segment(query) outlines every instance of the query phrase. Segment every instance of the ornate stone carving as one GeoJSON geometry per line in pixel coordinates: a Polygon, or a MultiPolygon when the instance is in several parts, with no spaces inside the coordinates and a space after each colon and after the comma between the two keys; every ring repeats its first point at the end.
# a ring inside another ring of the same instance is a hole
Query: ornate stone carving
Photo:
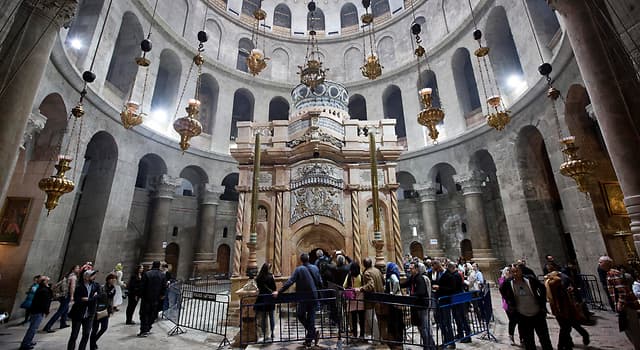
{"type": "MultiPolygon", "coordinates": [[[[360,179],[361,184],[370,184],[371,182],[371,171],[369,170],[363,170],[360,174],[360,179]]],[[[386,182],[384,174],[384,172],[381,168],[377,170],[379,188],[382,188],[386,182]]],[[[363,185],[364,187],[368,187],[370,190],[370,185],[363,185]]]]}
{"type": "Polygon", "coordinates": [[[272,186],[273,184],[273,177],[272,173],[268,172],[260,172],[258,178],[259,176],[259,188],[267,188],[272,186]]]}
{"type": "Polygon", "coordinates": [[[484,181],[482,173],[474,170],[471,174],[454,175],[454,180],[461,185],[462,189],[462,194],[464,195],[481,194],[484,181]]]}
{"type": "Polygon", "coordinates": [[[224,193],[225,187],[221,185],[208,184],[204,184],[203,187],[202,201],[201,205],[218,205],[220,196],[224,193]]]}
{"type": "Polygon", "coordinates": [[[154,185],[155,193],[157,198],[168,198],[172,199],[177,188],[181,186],[182,182],[180,178],[170,176],[166,174],[163,174],[156,178],[154,185]]]}
{"type": "Polygon", "coordinates": [[[427,183],[418,183],[415,187],[420,197],[420,201],[422,202],[427,201],[436,201],[436,189],[435,185],[431,182],[427,183]]]}
{"type": "Polygon", "coordinates": [[[342,191],[338,189],[328,187],[312,186],[300,188],[291,192],[291,211],[290,224],[293,224],[303,218],[316,215],[319,215],[332,218],[344,224],[342,196],[342,191]]]}
{"type": "Polygon", "coordinates": [[[334,165],[327,163],[317,162],[319,163],[306,163],[291,170],[292,178],[290,185],[291,189],[295,189],[300,187],[312,185],[320,185],[329,186],[341,189],[343,189],[344,185],[342,177],[342,169],[334,165]]]}
{"type": "Polygon", "coordinates": [[[308,129],[301,137],[290,141],[286,142],[286,146],[290,148],[294,148],[299,145],[314,140],[325,142],[329,143],[341,149],[344,145],[343,141],[319,129],[308,129]]]}
{"type": "Polygon", "coordinates": [[[65,28],[69,27],[75,15],[77,4],[78,6],[78,1],[74,0],[24,0],[24,5],[38,10],[45,16],[50,19],[52,19],[59,25],[65,28]]]}
{"type": "Polygon", "coordinates": [[[38,112],[39,113],[31,113],[27,121],[27,125],[25,131],[23,135],[23,147],[27,148],[27,146],[33,139],[36,134],[43,130],[45,126],[47,119],[45,116],[38,112]]]}
{"type": "Polygon", "coordinates": [[[258,126],[253,128],[253,135],[260,134],[260,135],[265,137],[269,137],[273,136],[273,128],[269,126],[258,126]]]}

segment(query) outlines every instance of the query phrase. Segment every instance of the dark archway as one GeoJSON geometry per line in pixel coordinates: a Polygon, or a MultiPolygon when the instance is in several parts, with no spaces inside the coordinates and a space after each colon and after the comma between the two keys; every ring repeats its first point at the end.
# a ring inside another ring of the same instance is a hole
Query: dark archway
{"type": "Polygon", "coordinates": [[[465,48],[458,48],[455,52],[452,58],[452,68],[456,92],[460,106],[460,108],[465,118],[471,117],[482,110],[473,68],[470,58],[469,51],[465,48]]]}
{"type": "Polygon", "coordinates": [[[167,245],[165,249],[165,261],[169,266],[169,270],[174,277],[177,278],[178,268],[180,253],[180,246],[176,243],[172,242],[167,245]]]}
{"type": "Polygon", "coordinates": [[[236,69],[245,72],[249,72],[246,60],[249,56],[251,52],[254,48],[254,43],[250,39],[246,38],[240,38],[238,45],[238,53],[237,58],[236,69]]]}
{"type": "Polygon", "coordinates": [[[30,160],[37,161],[47,161],[54,160],[61,153],[60,149],[67,125],[67,112],[64,101],[58,93],[53,93],[46,96],[41,103],[39,107],[39,112],[47,118],[44,129],[35,137],[32,155],[30,160]]]}
{"type": "Polygon", "coordinates": [[[423,258],[424,260],[424,252],[422,244],[418,242],[415,241],[410,244],[410,253],[412,257],[417,257],[422,260],[423,258]]]}
{"type": "Polygon", "coordinates": [[[155,154],[151,153],[147,154],[141,158],[138,164],[138,170],[137,174],[135,187],[145,189],[151,189],[153,179],[163,174],[167,174],[167,168],[166,164],[162,158],[155,154]]]}
{"type": "Polygon", "coordinates": [[[75,189],[76,199],[75,208],[70,229],[70,235],[67,245],[63,270],[68,270],[72,265],[87,261],[95,261],[98,248],[101,238],[104,221],[109,200],[118,158],[118,148],[113,136],[106,132],[100,131],[93,136],[87,146],[81,175],[75,189]]]}
{"type": "Polygon", "coordinates": [[[77,55],[77,64],[82,64],[88,53],[91,46],[91,42],[104,4],[104,0],[85,0],[79,2],[77,15],[75,17],[70,28],[65,41],[67,45],[74,47],[77,55]]]}
{"type": "Polygon", "coordinates": [[[501,91],[508,93],[515,89],[513,81],[524,81],[524,74],[517,49],[514,41],[505,9],[501,6],[496,6],[491,9],[487,18],[485,33],[487,44],[491,49],[489,54],[491,63],[495,76],[497,82],[501,91]]]}
{"type": "Polygon", "coordinates": [[[307,30],[314,30],[318,32],[323,32],[325,29],[325,17],[323,12],[320,8],[316,8],[316,10],[312,12],[307,12],[307,30]]]}
{"type": "Polygon", "coordinates": [[[404,171],[400,171],[396,173],[396,177],[397,181],[400,185],[397,191],[398,196],[398,200],[412,198],[417,198],[418,196],[417,192],[414,190],[414,186],[416,183],[415,177],[411,173],[404,171]]]}
{"type": "Polygon", "coordinates": [[[289,111],[290,107],[288,101],[282,97],[278,96],[272,99],[269,104],[269,121],[278,120],[289,120],[289,111]]]}
{"type": "Polygon", "coordinates": [[[289,8],[286,4],[282,3],[276,6],[274,10],[274,16],[273,25],[279,27],[287,29],[289,31],[291,27],[291,12],[289,8]]]}
{"type": "Polygon", "coordinates": [[[559,22],[553,10],[546,1],[540,0],[526,0],[526,5],[535,30],[535,33],[544,51],[546,59],[550,59],[550,51],[549,49],[560,29],[559,22]]]}
{"type": "MultiPolygon", "coordinates": [[[[207,173],[200,167],[195,165],[191,165],[184,168],[180,173],[180,178],[185,179],[192,185],[193,189],[191,195],[196,197],[202,194],[204,185],[208,183],[209,181],[207,173]]],[[[186,195],[183,191],[182,195],[186,195]]]]}
{"type": "Polygon", "coordinates": [[[355,119],[365,121],[368,119],[367,114],[366,99],[362,95],[358,94],[353,94],[355,95],[350,96],[348,107],[349,114],[351,119],[355,119]]]}
{"type": "Polygon", "coordinates": [[[358,30],[359,19],[357,9],[355,5],[349,2],[343,5],[340,12],[341,26],[341,30],[342,28],[344,34],[346,28],[352,29],[354,31],[358,30]]]}
{"type": "Polygon", "coordinates": [[[462,256],[465,260],[469,261],[473,259],[473,250],[472,243],[469,239],[465,239],[460,242],[460,256],[462,256]]]}
{"type": "Polygon", "coordinates": [[[559,211],[563,209],[558,189],[556,185],[553,171],[542,135],[538,129],[533,126],[525,126],[519,133],[517,141],[518,168],[523,184],[524,194],[539,259],[541,266],[544,265],[545,255],[552,254],[560,264],[564,264],[570,255],[565,240],[565,231],[562,224],[559,211]]]}
{"type": "Polygon", "coordinates": [[[389,0],[372,0],[371,3],[371,10],[374,17],[383,17],[390,16],[391,14],[389,3],[389,0]]]}
{"type": "Polygon", "coordinates": [[[217,80],[209,74],[202,74],[201,79],[201,84],[199,98],[201,102],[201,106],[199,114],[203,132],[208,134],[212,134],[216,116],[218,103],[219,91],[219,86],[217,80]]]}
{"type": "Polygon", "coordinates": [[[237,90],[234,94],[231,129],[230,132],[230,139],[234,140],[238,137],[237,123],[243,121],[253,121],[254,105],[254,98],[252,93],[246,89],[242,88],[237,90]]]}
{"type": "Polygon", "coordinates": [[[430,70],[426,70],[420,74],[420,77],[417,82],[417,92],[424,88],[432,88],[432,105],[435,107],[441,107],[441,103],[439,95],[438,85],[436,76],[434,72],[430,70]]]}
{"type": "Polygon", "coordinates": [[[166,49],[161,52],[157,75],[151,105],[152,117],[157,118],[157,121],[168,121],[171,117],[171,111],[175,108],[176,100],[179,88],[181,73],[181,65],[180,60],[177,54],[169,49],[166,49]]]}
{"type": "Polygon", "coordinates": [[[403,107],[402,94],[400,88],[395,85],[390,85],[385,89],[382,97],[383,99],[383,108],[384,118],[391,118],[396,120],[395,131],[398,138],[406,138],[406,134],[405,119],[403,107]]]}

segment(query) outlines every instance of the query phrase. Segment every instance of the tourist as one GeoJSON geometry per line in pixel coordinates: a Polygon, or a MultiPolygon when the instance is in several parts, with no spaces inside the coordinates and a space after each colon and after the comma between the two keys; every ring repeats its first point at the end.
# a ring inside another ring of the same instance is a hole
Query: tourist
{"type": "Polygon", "coordinates": [[[343,255],[339,250],[336,254],[336,270],[334,275],[335,283],[342,286],[346,278],[349,274],[350,269],[349,265],[352,261],[343,255]]]}
{"type": "Polygon", "coordinates": [[[297,318],[306,330],[305,337],[304,346],[309,347],[314,340],[316,346],[319,340],[319,333],[315,328],[315,314],[318,307],[318,287],[322,285],[322,279],[320,275],[319,270],[316,266],[309,263],[309,255],[305,253],[300,255],[301,265],[298,266],[288,280],[282,286],[279,291],[274,291],[272,295],[276,299],[278,294],[284,292],[295,283],[297,292],[305,293],[309,297],[305,297],[305,301],[297,303],[297,318]]]}
{"type": "MultiPolygon", "coordinates": [[[[385,340],[390,340],[394,342],[390,346],[401,344],[403,339],[404,329],[403,311],[402,307],[398,307],[391,305],[388,308],[388,336],[385,340]]],[[[388,262],[386,266],[385,285],[384,293],[395,295],[402,295],[400,287],[400,271],[398,266],[392,262],[388,262]]]]}
{"type": "Polygon", "coordinates": [[[256,282],[259,292],[258,296],[255,303],[254,309],[256,312],[256,318],[260,320],[260,324],[263,336],[263,340],[266,342],[274,340],[274,326],[275,328],[274,312],[275,306],[272,299],[272,294],[276,289],[276,284],[273,275],[270,271],[271,266],[269,263],[265,262],[262,266],[256,278],[256,282]],[[268,335],[266,322],[267,316],[269,319],[269,324],[270,336],[268,335]]]}
{"type": "Polygon", "coordinates": [[[114,273],[116,277],[115,291],[115,295],[113,299],[113,307],[112,311],[119,311],[119,306],[123,304],[123,288],[126,288],[126,283],[122,280],[123,276],[123,267],[122,263],[116,263],[113,274],[114,273]]]}
{"type": "Polygon", "coordinates": [[[60,305],[58,309],[55,314],[51,317],[44,327],[42,331],[49,333],[55,332],[51,328],[59,318],[60,320],[60,329],[70,327],[67,323],[67,318],[70,304],[75,287],[77,279],[77,275],[80,270],[80,266],[75,264],[71,269],[63,281],[66,285],[66,294],[62,296],[59,300],[60,305]]]}
{"type": "MultiPolygon", "coordinates": [[[[515,331],[517,324],[517,317],[514,310],[510,309],[506,300],[502,296],[502,306],[506,313],[508,318],[508,332],[511,343],[514,347],[516,344],[514,339],[515,331]]],[[[501,288],[504,283],[508,281],[512,278],[511,271],[511,265],[503,268],[501,275],[498,279],[498,287],[501,288]]],[[[520,343],[523,343],[522,339],[520,339],[520,343]]]]}
{"type": "MultiPolygon", "coordinates": [[[[386,322],[386,309],[379,303],[376,304],[365,302],[365,313],[366,321],[368,321],[372,324],[366,325],[367,329],[371,329],[373,334],[372,334],[374,341],[385,337],[387,331],[386,322]]],[[[355,290],[371,293],[384,293],[384,278],[381,271],[378,268],[374,267],[371,258],[366,257],[363,261],[364,270],[362,278],[362,287],[355,290]]]]}
{"type": "Polygon", "coordinates": [[[31,304],[36,292],[39,287],[39,282],[42,275],[37,275],[33,277],[33,283],[28,289],[25,294],[26,294],[25,300],[21,303],[20,308],[25,309],[25,316],[23,321],[18,325],[23,325],[29,322],[31,304]]]}
{"type": "Polygon", "coordinates": [[[534,277],[524,275],[523,270],[525,266],[521,264],[517,264],[511,270],[512,278],[504,283],[500,288],[500,292],[507,303],[510,310],[513,310],[518,320],[518,331],[523,342],[526,350],[536,350],[534,334],[534,330],[537,335],[543,350],[553,350],[546,320],[546,292],[544,286],[534,277]]]}
{"type": "Polygon", "coordinates": [[[360,338],[364,340],[365,326],[365,310],[363,298],[364,293],[360,291],[356,292],[355,290],[362,287],[362,275],[360,271],[360,264],[356,261],[352,261],[350,265],[350,272],[345,278],[343,285],[345,289],[344,295],[347,300],[347,310],[351,317],[352,334],[354,338],[358,336],[358,324],[360,328],[360,338]]]}
{"type": "Polygon", "coordinates": [[[104,286],[100,287],[100,290],[97,299],[96,315],[94,319],[90,339],[90,350],[98,350],[97,342],[100,337],[105,333],[108,328],[110,316],[114,313],[114,299],[117,293],[117,275],[110,273],[106,277],[104,286]]]}
{"type": "Polygon", "coordinates": [[[140,317],[140,333],[138,333],[138,337],[147,337],[157,317],[159,306],[164,298],[167,285],[165,275],[166,274],[160,271],[160,261],[153,261],[151,269],[144,274],[142,279],[141,296],[141,304],[139,313],[140,317]]]}
{"type": "Polygon", "coordinates": [[[85,350],[90,337],[90,334],[96,310],[97,298],[99,290],[99,285],[94,281],[97,271],[89,270],[84,270],[82,282],[75,288],[73,297],[74,303],[69,314],[72,321],[72,328],[70,337],[67,346],[67,350],[74,350],[76,345],[76,341],[82,327],[82,334],[80,342],[78,346],[78,350],[85,350]]]}
{"type": "Polygon", "coordinates": [[[599,258],[599,266],[606,273],[607,279],[607,287],[608,293],[615,306],[614,310],[618,313],[619,327],[620,331],[624,331],[630,341],[636,350],[640,350],[640,323],[637,312],[640,307],[638,300],[629,287],[629,281],[626,281],[624,275],[618,270],[612,268],[613,260],[608,256],[603,256],[599,258]]]}
{"type": "Polygon", "coordinates": [[[144,266],[141,264],[137,266],[137,267],[130,279],[128,285],[128,299],[126,311],[126,325],[135,325],[135,322],[133,320],[133,315],[135,311],[137,305],[141,297],[142,281],[144,270],[144,266]]]}
{"type": "MultiPolygon", "coordinates": [[[[548,272],[545,276],[546,295],[553,315],[555,316],[560,328],[558,342],[558,350],[569,350],[573,349],[573,343],[570,335],[572,327],[576,329],[583,337],[583,344],[587,347],[590,341],[588,332],[577,323],[579,318],[576,311],[582,313],[582,310],[576,310],[573,295],[575,289],[572,282],[568,276],[558,270],[558,266],[554,263],[547,263],[548,272]]],[[[580,314],[583,318],[585,314],[580,314]]]]}
{"type": "Polygon", "coordinates": [[[412,324],[419,329],[423,345],[423,349],[437,349],[431,331],[429,307],[430,306],[431,290],[430,279],[422,272],[426,272],[426,269],[422,263],[416,264],[410,262],[409,269],[410,274],[407,279],[401,286],[409,289],[409,294],[418,298],[421,307],[411,307],[411,316],[412,324]]]}
{"type": "Polygon", "coordinates": [[[30,323],[21,343],[20,350],[34,349],[35,344],[33,340],[36,332],[45,315],[48,315],[52,298],[53,295],[49,285],[49,278],[46,276],[41,276],[38,281],[38,287],[34,295],[29,308],[30,316],[30,323]]]}

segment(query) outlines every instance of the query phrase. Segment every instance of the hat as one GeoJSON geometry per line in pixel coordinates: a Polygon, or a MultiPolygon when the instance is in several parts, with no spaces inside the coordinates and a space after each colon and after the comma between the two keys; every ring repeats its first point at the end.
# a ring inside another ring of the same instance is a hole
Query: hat
{"type": "Polygon", "coordinates": [[[97,270],[93,271],[95,270],[88,270],[84,272],[84,277],[90,277],[95,275],[98,271],[97,270]]]}
{"type": "Polygon", "coordinates": [[[613,262],[613,259],[611,257],[604,255],[606,256],[602,256],[599,258],[599,262],[604,262],[606,261],[613,262]]]}

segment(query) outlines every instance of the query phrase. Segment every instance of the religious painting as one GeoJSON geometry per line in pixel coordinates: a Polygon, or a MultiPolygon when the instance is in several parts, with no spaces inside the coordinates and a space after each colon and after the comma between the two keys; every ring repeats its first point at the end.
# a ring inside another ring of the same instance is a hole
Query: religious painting
{"type": "Polygon", "coordinates": [[[29,211],[31,202],[31,198],[11,197],[7,197],[0,217],[0,244],[7,244],[18,245],[22,236],[29,211]]]}
{"type": "Polygon", "coordinates": [[[609,215],[614,216],[627,216],[628,214],[623,200],[624,198],[623,194],[618,182],[601,182],[600,184],[609,215]]]}

